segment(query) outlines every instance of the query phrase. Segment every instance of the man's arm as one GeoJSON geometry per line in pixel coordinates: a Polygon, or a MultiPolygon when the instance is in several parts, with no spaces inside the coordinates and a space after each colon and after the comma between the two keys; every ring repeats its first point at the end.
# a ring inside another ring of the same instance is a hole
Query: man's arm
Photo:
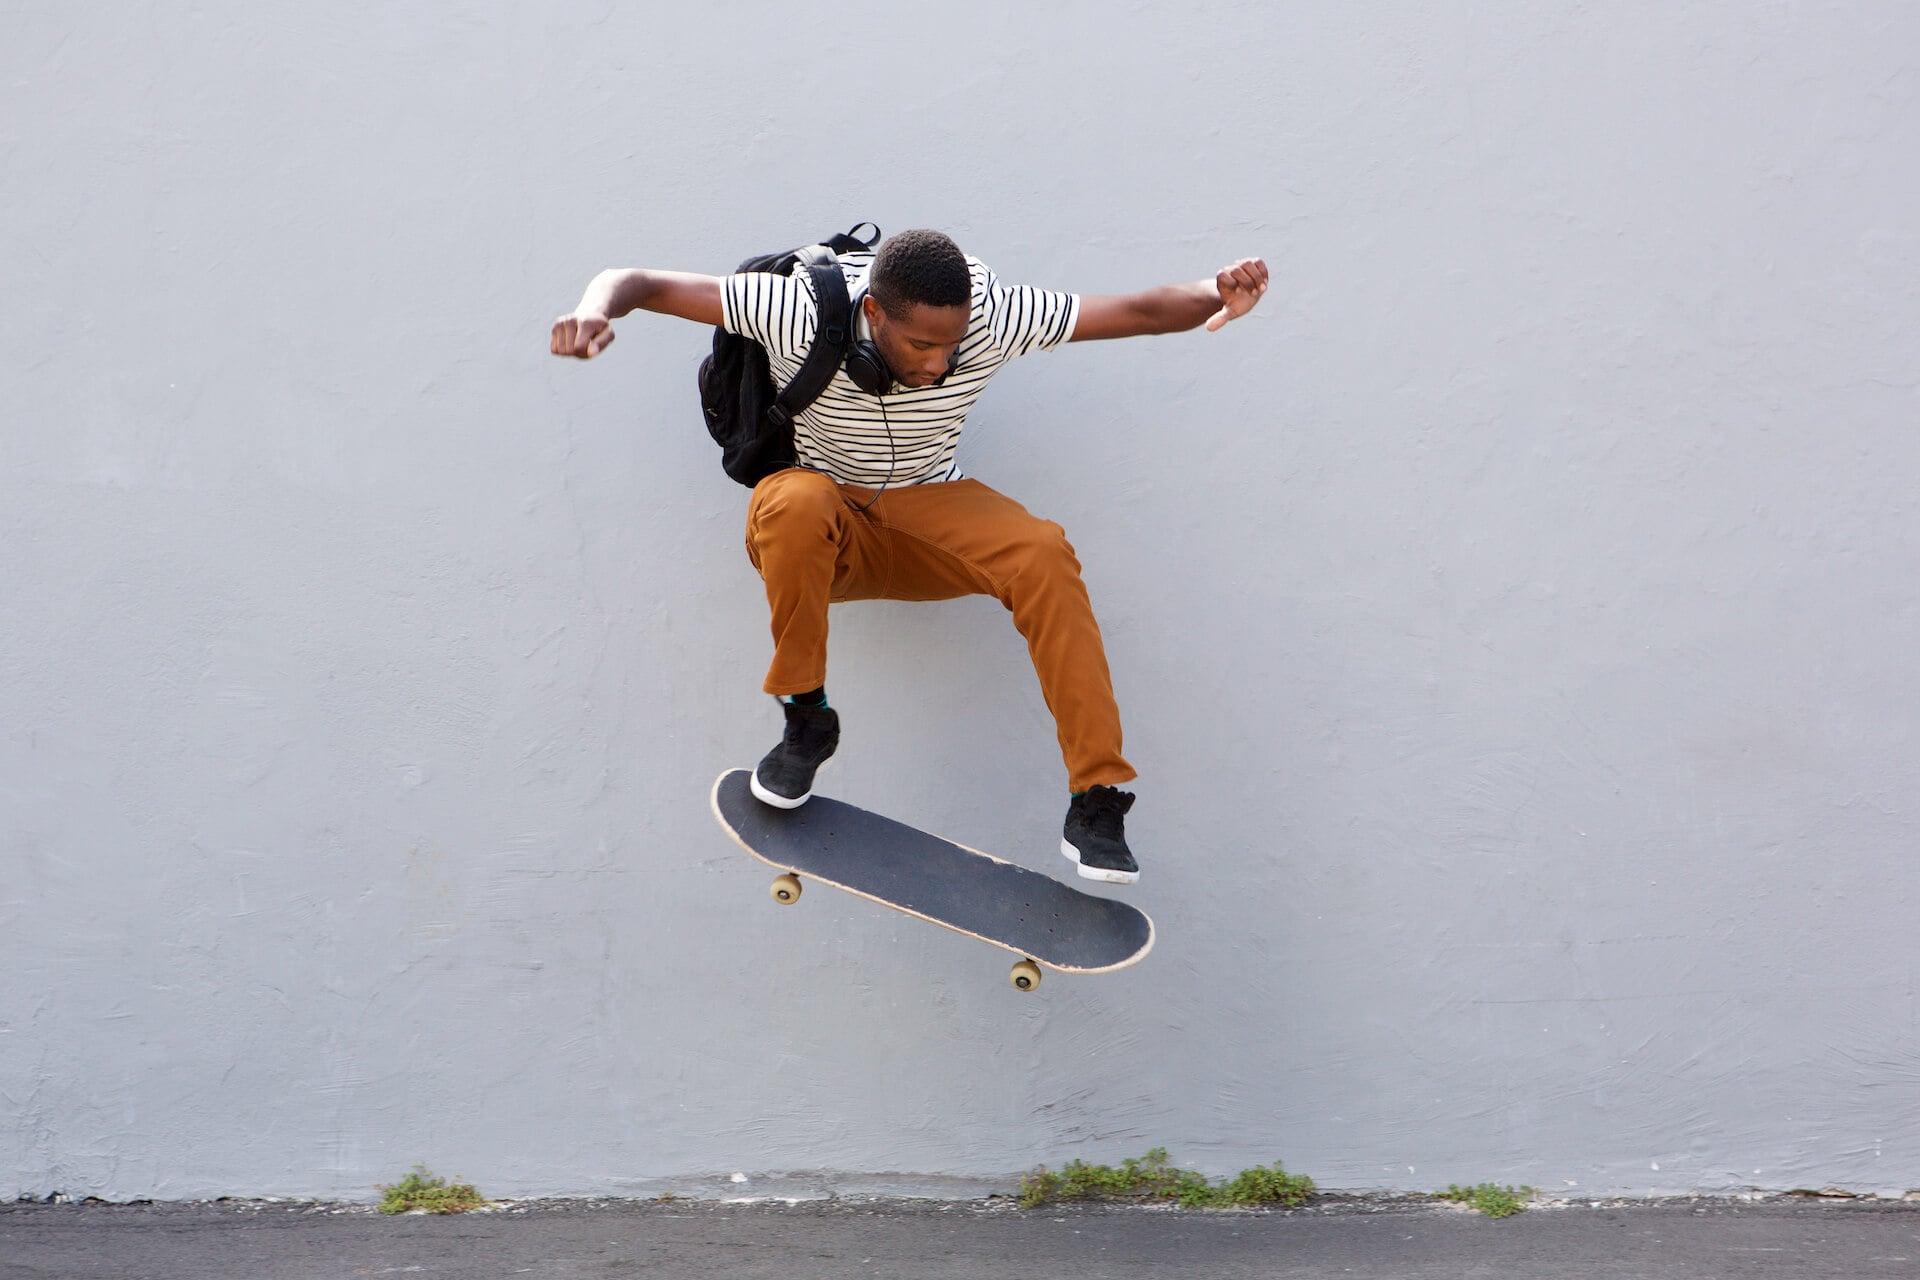
{"type": "Polygon", "coordinates": [[[615,336],[609,322],[639,309],[675,316],[716,327],[722,322],[721,281],[718,277],[690,273],[637,269],[609,269],[593,278],[574,311],[553,321],[549,347],[552,354],[590,359],[611,344],[615,336]]]}
{"type": "Polygon", "coordinates": [[[1082,296],[1072,342],[1186,331],[1203,325],[1211,332],[1251,310],[1268,288],[1269,270],[1261,258],[1242,259],[1218,272],[1213,279],[1170,285],[1126,296],[1082,296]]]}

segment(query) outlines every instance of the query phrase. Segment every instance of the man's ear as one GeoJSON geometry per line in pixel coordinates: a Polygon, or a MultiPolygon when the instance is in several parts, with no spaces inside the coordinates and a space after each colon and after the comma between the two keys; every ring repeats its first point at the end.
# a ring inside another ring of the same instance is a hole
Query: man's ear
{"type": "Polygon", "coordinates": [[[867,294],[862,299],[862,312],[871,327],[880,317],[882,309],[871,294],[867,294]]]}

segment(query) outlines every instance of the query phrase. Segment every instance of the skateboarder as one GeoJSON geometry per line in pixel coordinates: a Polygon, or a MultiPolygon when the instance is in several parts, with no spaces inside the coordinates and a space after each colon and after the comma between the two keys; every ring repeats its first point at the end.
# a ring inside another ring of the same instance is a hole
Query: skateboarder
{"type": "MultiPolygon", "coordinates": [[[[1073,550],[1061,528],[959,471],[956,456],[965,417],[994,373],[1012,358],[1069,342],[1218,328],[1251,310],[1268,287],[1268,267],[1258,258],[1240,259],[1207,279],[1118,296],[1083,296],[1007,284],[940,232],[916,229],[840,258],[853,302],[856,347],[824,393],[793,420],[797,465],[761,479],[748,502],[745,545],[769,597],[774,654],[762,688],[782,702],[785,733],[753,773],[751,792],[767,804],[791,809],[810,799],[815,772],[837,749],[840,723],[825,690],[829,603],[863,599],[937,600],[987,593],[1003,602],[1027,643],[1066,765],[1070,795],[1061,848],[1086,879],[1125,884],[1138,880],[1139,866],[1125,839],[1124,820],[1135,796],[1117,788],[1137,775],[1121,754],[1121,726],[1102,641],[1073,550]]],[[[765,346],[776,387],[794,377],[812,341],[818,312],[807,275],[749,272],[723,277],[647,269],[614,269],[594,277],[574,311],[553,321],[551,353],[590,360],[615,340],[610,321],[640,309],[725,328],[765,346]]]]}

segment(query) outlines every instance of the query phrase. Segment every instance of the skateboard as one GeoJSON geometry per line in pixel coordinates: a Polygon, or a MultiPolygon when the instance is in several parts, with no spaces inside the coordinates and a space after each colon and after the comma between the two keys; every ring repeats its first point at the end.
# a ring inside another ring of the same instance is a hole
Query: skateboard
{"type": "Polygon", "coordinates": [[[1123,969],[1143,959],[1154,944],[1152,920],[1131,905],[1081,892],[1053,878],[818,793],[800,808],[785,810],[766,805],[751,795],[748,770],[723,772],[712,789],[712,806],[718,822],[746,851],[782,872],[772,884],[772,897],[783,905],[799,902],[802,876],[1019,954],[1009,979],[1022,992],[1039,987],[1042,966],[1061,972],[1091,974],[1123,969]]]}

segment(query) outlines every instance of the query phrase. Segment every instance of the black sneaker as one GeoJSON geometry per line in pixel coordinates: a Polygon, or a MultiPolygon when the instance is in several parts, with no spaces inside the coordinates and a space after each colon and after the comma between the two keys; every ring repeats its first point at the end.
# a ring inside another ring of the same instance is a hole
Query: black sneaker
{"type": "Polygon", "coordinates": [[[806,706],[782,702],[786,723],[782,741],[762,759],[750,781],[751,792],[764,803],[786,809],[796,808],[810,800],[815,772],[836,750],[839,737],[838,713],[828,706],[806,706]]]}
{"type": "Polygon", "coordinates": [[[1110,883],[1131,884],[1139,880],[1139,868],[1127,845],[1124,830],[1124,816],[1135,802],[1134,794],[1101,785],[1073,798],[1064,825],[1061,849],[1064,855],[1078,864],[1080,877],[1110,883]]]}

